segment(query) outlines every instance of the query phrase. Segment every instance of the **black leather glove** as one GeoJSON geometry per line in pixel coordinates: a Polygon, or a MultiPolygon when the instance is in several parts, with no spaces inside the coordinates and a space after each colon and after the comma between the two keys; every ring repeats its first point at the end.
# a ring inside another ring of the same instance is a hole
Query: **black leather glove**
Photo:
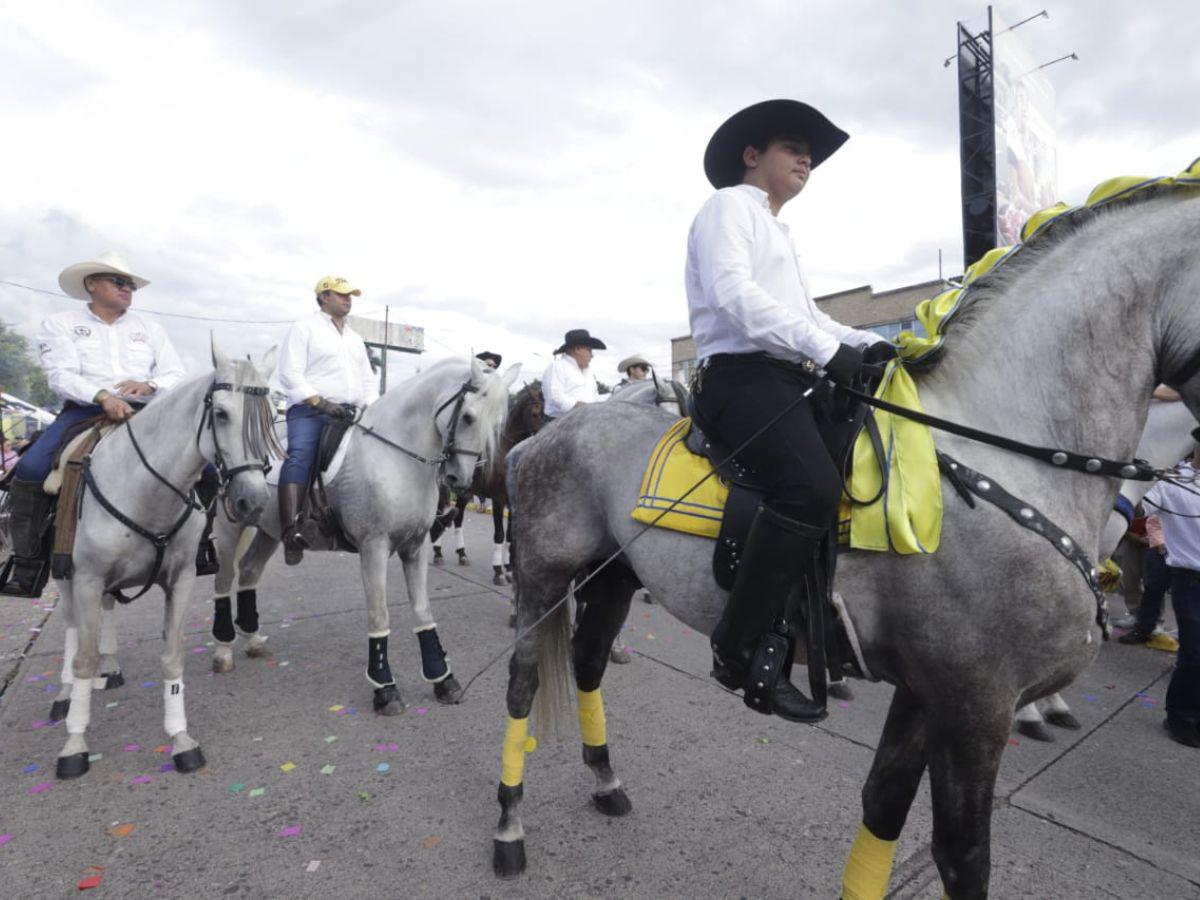
{"type": "Polygon", "coordinates": [[[824,366],[827,375],[836,383],[845,386],[852,386],[862,370],[864,360],[862,351],[858,349],[845,344],[841,344],[835,354],[824,366]]]}
{"type": "Polygon", "coordinates": [[[324,398],[319,398],[315,404],[313,404],[316,410],[333,418],[338,419],[348,418],[350,414],[348,410],[339,404],[335,403],[324,398]]]}
{"type": "Polygon", "coordinates": [[[887,341],[881,341],[867,347],[863,354],[863,360],[865,364],[882,366],[898,356],[898,349],[891,343],[887,341]]]}

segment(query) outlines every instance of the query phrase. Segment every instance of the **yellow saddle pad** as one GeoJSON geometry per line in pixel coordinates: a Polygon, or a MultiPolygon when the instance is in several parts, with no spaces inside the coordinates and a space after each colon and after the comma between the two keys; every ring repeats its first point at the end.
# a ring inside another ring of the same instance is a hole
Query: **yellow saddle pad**
{"type": "Polygon", "coordinates": [[[715,538],[719,535],[725,502],[729,492],[728,486],[716,475],[709,460],[688,450],[685,441],[691,427],[691,418],[684,418],[672,426],[659,441],[652,452],[641,483],[638,501],[631,515],[636,521],[703,537],[715,538]]]}

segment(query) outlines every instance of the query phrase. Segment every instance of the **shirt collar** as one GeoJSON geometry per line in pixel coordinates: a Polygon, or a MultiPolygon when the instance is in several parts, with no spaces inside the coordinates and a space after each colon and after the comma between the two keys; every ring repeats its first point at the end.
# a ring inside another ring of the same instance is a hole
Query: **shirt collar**
{"type": "Polygon", "coordinates": [[[116,325],[128,316],[129,310],[123,311],[111,324],[95,314],[91,307],[90,303],[84,305],[84,313],[98,323],[105,325],[116,325]]]}
{"type": "Polygon", "coordinates": [[[756,204],[765,208],[770,212],[769,196],[767,192],[756,186],[744,183],[735,186],[735,188],[742,191],[747,194],[754,200],[756,204]]]}

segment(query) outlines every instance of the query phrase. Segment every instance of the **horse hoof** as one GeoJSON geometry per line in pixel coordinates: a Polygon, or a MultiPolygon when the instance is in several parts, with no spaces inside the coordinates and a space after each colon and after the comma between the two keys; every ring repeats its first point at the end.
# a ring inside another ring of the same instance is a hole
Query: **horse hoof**
{"type": "Polygon", "coordinates": [[[1047,722],[1061,728],[1069,730],[1082,730],[1082,725],[1076,717],[1068,711],[1049,711],[1044,716],[1047,722]]]}
{"type": "Polygon", "coordinates": [[[250,642],[245,649],[245,654],[248,658],[259,659],[269,659],[273,657],[273,653],[267,644],[264,641],[250,642]]]}
{"type": "Polygon", "coordinates": [[[87,751],[67,756],[58,756],[56,767],[56,778],[60,780],[67,780],[81,777],[88,772],[90,765],[87,751]]]}
{"type": "Polygon", "coordinates": [[[460,554],[458,557],[458,565],[463,566],[469,566],[470,564],[468,557],[464,554],[460,554]]]}
{"type": "Polygon", "coordinates": [[[123,686],[125,682],[122,672],[118,671],[113,673],[102,673],[101,678],[103,682],[99,689],[102,690],[112,690],[123,686]]]}
{"type": "Polygon", "coordinates": [[[70,706],[70,698],[62,700],[53,701],[48,720],[51,724],[64,720],[67,716],[70,706]]]}
{"type": "Polygon", "coordinates": [[[504,576],[506,583],[511,585],[515,583],[512,574],[507,571],[504,576]]]}
{"type": "Polygon", "coordinates": [[[649,605],[654,605],[656,602],[653,597],[648,590],[643,590],[642,594],[642,598],[643,602],[649,605]]]}
{"type": "Polygon", "coordinates": [[[508,626],[511,629],[517,629],[517,615],[514,613],[510,614],[508,626]]]}
{"type": "Polygon", "coordinates": [[[227,657],[219,655],[214,655],[212,662],[212,671],[216,674],[226,674],[233,671],[235,667],[232,656],[227,657]]]}
{"type": "Polygon", "coordinates": [[[191,773],[198,770],[206,765],[206,761],[200,748],[196,747],[173,755],[172,759],[177,772],[183,774],[191,773]]]}
{"type": "Polygon", "coordinates": [[[502,573],[494,573],[493,578],[493,584],[500,586],[507,584],[505,577],[502,573]]]}
{"type": "Polygon", "coordinates": [[[828,685],[828,694],[836,699],[846,701],[850,701],[854,699],[854,694],[849,684],[845,682],[833,682],[828,685]]]}
{"type": "Polygon", "coordinates": [[[1056,739],[1052,732],[1047,729],[1045,723],[1040,721],[1019,721],[1016,726],[1016,730],[1023,735],[1031,739],[1047,743],[1054,743],[1056,739]]]}
{"type": "Polygon", "coordinates": [[[618,817],[628,814],[632,809],[632,804],[624,790],[620,787],[608,792],[592,794],[592,801],[597,810],[607,816],[618,817]]]}
{"type": "Polygon", "coordinates": [[[434,684],[434,690],[436,699],[441,703],[445,705],[453,705],[459,703],[463,693],[461,687],[453,675],[450,675],[442,681],[434,684]]]}
{"type": "Polygon", "coordinates": [[[527,865],[523,838],[513,841],[494,840],[493,870],[498,877],[506,879],[514,878],[523,874],[527,865]]]}
{"type": "Polygon", "coordinates": [[[444,566],[444,557],[440,556],[435,556],[432,561],[432,564],[439,567],[444,566]]]}
{"type": "Polygon", "coordinates": [[[391,684],[384,687],[375,689],[373,699],[373,709],[378,715],[389,716],[398,716],[405,712],[406,707],[395,684],[391,684]]]}

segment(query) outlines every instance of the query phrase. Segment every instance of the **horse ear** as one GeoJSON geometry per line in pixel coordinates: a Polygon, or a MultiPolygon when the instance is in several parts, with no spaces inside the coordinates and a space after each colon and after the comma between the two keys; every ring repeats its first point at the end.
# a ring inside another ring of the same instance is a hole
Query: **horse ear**
{"type": "Polygon", "coordinates": [[[508,390],[515,381],[520,371],[521,367],[521,363],[516,363],[508,368],[503,375],[502,379],[505,390],[508,390]]]}
{"type": "Polygon", "coordinates": [[[473,354],[470,358],[471,376],[470,376],[472,384],[479,385],[483,379],[483,368],[481,363],[473,354]]]}
{"type": "Polygon", "coordinates": [[[230,359],[218,346],[215,340],[215,336],[210,332],[210,341],[212,358],[214,369],[221,369],[230,366],[230,359]]]}
{"type": "Polygon", "coordinates": [[[269,380],[276,367],[278,355],[278,346],[274,345],[266,351],[257,367],[264,380],[269,380]]]}

